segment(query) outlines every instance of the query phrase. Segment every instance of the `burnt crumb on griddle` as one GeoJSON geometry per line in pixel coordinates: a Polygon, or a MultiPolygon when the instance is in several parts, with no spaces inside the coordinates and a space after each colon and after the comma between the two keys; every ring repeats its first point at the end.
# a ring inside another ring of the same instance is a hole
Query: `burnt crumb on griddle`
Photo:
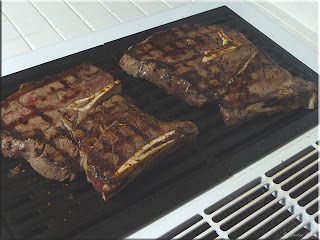
{"type": "Polygon", "coordinates": [[[74,197],[72,193],[71,193],[67,195],[67,199],[72,200],[74,199],[74,197]]]}
{"type": "Polygon", "coordinates": [[[13,178],[20,174],[21,172],[21,165],[23,164],[19,163],[16,167],[13,168],[8,171],[8,176],[9,178],[13,178]]]}

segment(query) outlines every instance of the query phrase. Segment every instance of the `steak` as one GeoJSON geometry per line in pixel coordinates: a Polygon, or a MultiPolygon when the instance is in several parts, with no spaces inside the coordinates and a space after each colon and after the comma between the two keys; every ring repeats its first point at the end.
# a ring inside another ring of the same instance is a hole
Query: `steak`
{"type": "Polygon", "coordinates": [[[192,122],[163,122],[154,118],[136,107],[128,96],[121,96],[121,82],[98,68],[88,64],[84,64],[76,68],[43,81],[22,85],[19,91],[8,97],[2,104],[2,118],[1,149],[5,157],[25,157],[34,169],[44,177],[61,181],[68,179],[74,180],[78,172],[85,170],[88,181],[92,183],[95,189],[102,194],[104,200],[108,199],[130,182],[133,178],[147,166],[171,152],[186,142],[193,140],[199,132],[197,128],[192,122]]]}
{"type": "Polygon", "coordinates": [[[177,121],[169,122],[163,122],[152,117],[135,106],[127,96],[115,95],[100,105],[85,113],[80,111],[68,112],[64,117],[68,126],[73,126],[71,130],[74,138],[79,145],[83,161],[82,164],[86,172],[88,181],[92,183],[95,189],[102,194],[104,200],[107,200],[129,183],[136,175],[152,162],[157,160],[171,152],[186,142],[191,141],[196,137],[198,130],[196,126],[190,122],[181,122],[177,121]]]}
{"type": "Polygon", "coordinates": [[[228,90],[229,82],[236,74],[240,72],[252,56],[258,52],[257,48],[242,34],[232,29],[221,26],[182,25],[165,31],[160,31],[149,37],[145,40],[129,48],[120,61],[120,65],[127,73],[137,77],[145,78],[159,86],[167,93],[178,97],[193,106],[201,107],[209,101],[216,100],[228,90]]]}
{"type": "Polygon", "coordinates": [[[266,114],[269,115],[277,112],[293,110],[299,108],[314,109],[318,100],[317,87],[314,83],[306,81],[300,78],[293,77],[289,72],[282,68],[267,60],[266,57],[259,53],[252,59],[250,61],[246,69],[240,74],[235,77],[232,85],[228,93],[223,98],[220,104],[220,108],[225,124],[231,126],[238,125],[257,116],[266,114]]]}
{"type": "Polygon", "coordinates": [[[41,81],[22,84],[20,90],[11,95],[1,103],[1,123],[2,127],[1,138],[1,149],[4,156],[11,157],[21,157],[27,159],[33,168],[40,174],[47,178],[61,181],[67,179],[73,180],[78,172],[82,170],[79,164],[80,158],[78,144],[73,139],[61,120],[63,113],[69,110],[68,106],[73,102],[89,96],[102,89],[107,85],[114,83],[113,77],[102,70],[90,64],[82,64],[82,65],[41,81]]]}
{"type": "Polygon", "coordinates": [[[236,125],[263,114],[272,114],[278,112],[287,111],[303,107],[310,109],[314,109],[317,103],[317,88],[314,84],[299,78],[294,77],[284,69],[273,63],[268,56],[257,49],[244,35],[237,31],[224,26],[216,25],[207,26],[193,25],[184,25],[158,32],[139,43],[129,48],[119,62],[122,69],[135,77],[142,77],[154,83],[166,92],[186,101],[190,105],[200,107],[211,101],[221,100],[220,109],[226,125],[236,125]]]}

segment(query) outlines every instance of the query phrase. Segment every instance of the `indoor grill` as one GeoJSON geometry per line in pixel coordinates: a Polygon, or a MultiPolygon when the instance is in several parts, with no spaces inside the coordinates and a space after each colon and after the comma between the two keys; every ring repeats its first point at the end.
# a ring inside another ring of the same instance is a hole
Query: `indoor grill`
{"type": "Polygon", "coordinates": [[[318,210],[318,151],[317,138],[318,110],[298,110],[255,119],[238,127],[229,127],[224,125],[219,109],[218,103],[211,103],[202,108],[195,108],[167,94],[153,84],[143,79],[136,79],[122,71],[118,64],[121,57],[128,48],[158,31],[185,24],[224,24],[241,32],[257,47],[266,53],[280,66],[286,69],[294,76],[318,83],[318,74],[282,48],[227,7],[221,7],[211,10],[118,39],[90,49],[39,65],[2,77],[1,84],[1,100],[18,90],[21,83],[41,80],[47,77],[75,67],[85,62],[90,63],[110,73],[114,78],[122,81],[123,93],[130,96],[140,109],[163,121],[193,121],[199,129],[199,135],[195,143],[185,145],[159,162],[155,167],[140,174],[120,192],[105,203],[101,197],[87,181],[84,173],[74,182],[58,182],[44,178],[34,171],[25,160],[4,158],[1,154],[1,207],[2,235],[4,239],[32,238],[49,239],[98,239],[132,237],[137,239],[142,237],[151,238],[231,238],[246,237],[250,238],[269,237],[275,238],[296,236],[317,238],[318,210]],[[21,163],[22,173],[13,178],[8,178],[8,171],[21,163]],[[275,160],[265,161],[283,153],[281,165],[275,160]],[[294,142],[302,151],[294,155],[291,148],[294,142]],[[228,190],[221,194],[221,186],[228,190]],[[287,149],[287,155],[280,149],[287,149]]]}

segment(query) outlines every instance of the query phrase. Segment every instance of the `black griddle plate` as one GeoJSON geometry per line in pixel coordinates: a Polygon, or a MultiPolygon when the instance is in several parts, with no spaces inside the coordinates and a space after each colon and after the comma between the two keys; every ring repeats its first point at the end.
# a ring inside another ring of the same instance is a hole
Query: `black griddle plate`
{"type": "Polygon", "coordinates": [[[2,238],[31,238],[54,239],[81,238],[104,239],[124,237],[174,209],[224,180],[235,173],[315,126],[318,121],[318,111],[299,110],[256,119],[236,128],[226,127],[219,112],[218,103],[212,103],[201,109],[192,107],[168,95],[151,83],[145,80],[132,78],[122,71],[117,62],[128,47],[143,40],[148,36],[160,30],[183,24],[208,24],[222,23],[240,31],[259,48],[264,51],[280,65],[295,75],[316,83],[318,78],[317,74],[226,7],[215,9],[139,33],[75,54],[4,77],[1,82],[2,100],[19,89],[21,82],[36,81],[74,67],[84,62],[89,62],[107,71],[118,70],[111,73],[115,78],[122,80],[124,93],[132,97],[136,104],[145,111],[162,120],[191,120],[199,127],[200,135],[195,143],[186,145],[167,157],[153,168],[141,174],[119,193],[105,203],[100,196],[86,180],[84,174],[72,183],[66,182],[61,183],[43,178],[33,170],[24,159],[8,159],[1,156],[1,184],[2,238]],[[25,171],[13,179],[7,177],[8,170],[20,163],[25,171]]]}

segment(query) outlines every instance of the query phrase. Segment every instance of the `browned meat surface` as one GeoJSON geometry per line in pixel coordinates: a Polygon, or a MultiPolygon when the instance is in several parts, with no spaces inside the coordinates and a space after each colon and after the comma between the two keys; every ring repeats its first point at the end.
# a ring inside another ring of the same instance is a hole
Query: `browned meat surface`
{"type": "Polygon", "coordinates": [[[317,103],[317,87],[313,84],[302,79],[294,78],[285,70],[272,63],[250,42],[241,33],[223,26],[216,26],[184,25],[156,33],[145,40],[129,48],[120,61],[120,65],[127,73],[137,77],[145,78],[156,84],[166,92],[186,101],[190,105],[201,107],[209,101],[219,98],[223,98],[221,105],[221,111],[226,125],[236,125],[262,114],[271,114],[303,107],[313,110],[317,103]]]}
{"type": "Polygon", "coordinates": [[[84,161],[83,165],[86,172],[88,181],[92,183],[96,190],[101,193],[104,199],[108,199],[120,190],[152,161],[153,162],[177,148],[187,141],[193,140],[196,136],[198,132],[197,128],[192,122],[182,122],[176,121],[167,123],[160,121],[145,113],[131,103],[130,99],[119,95],[115,95],[101,105],[89,111],[78,121],[80,112],[76,112],[69,114],[65,117],[72,122],[74,126],[71,131],[74,137],[79,144],[84,161]]]}
{"type": "Polygon", "coordinates": [[[200,107],[209,101],[214,100],[227,91],[229,85],[229,81],[244,67],[250,58],[258,52],[254,45],[249,41],[240,33],[234,30],[222,26],[218,26],[182,25],[184,26],[172,28],[166,31],[159,32],[151,36],[142,42],[129,48],[120,61],[120,66],[128,73],[136,77],[143,77],[153,82],[170,94],[174,95],[184,100],[191,105],[200,107]]]}
{"type": "Polygon", "coordinates": [[[4,156],[26,158],[34,169],[44,177],[61,181],[67,179],[73,180],[79,171],[85,169],[88,180],[102,196],[106,200],[124,187],[132,179],[150,163],[169,153],[186,142],[194,139],[198,133],[198,129],[193,123],[173,121],[168,123],[162,122],[145,113],[134,105],[129,97],[117,95],[121,92],[121,84],[119,80],[114,81],[110,75],[91,65],[85,64],[44,81],[31,84],[24,84],[19,91],[8,97],[8,99],[2,102],[2,120],[3,130],[1,134],[1,149],[4,156]]]}
{"type": "Polygon", "coordinates": [[[316,85],[312,83],[299,78],[292,77],[292,75],[284,69],[270,63],[262,54],[257,54],[250,62],[245,70],[240,74],[235,77],[232,86],[221,102],[220,107],[223,118],[226,125],[237,125],[249,120],[259,115],[266,114],[270,115],[277,112],[293,110],[301,107],[309,109],[314,109],[317,103],[318,96],[316,85]]]}
{"type": "Polygon", "coordinates": [[[69,178],[73,181],[77,172],[81,170],[79,163],[80,158],[77,144],[73,140],[68,131],[61,120],[61,116],[68,108],[71,103],[82,98],[87,97],[100,90],[106,86],[114,82],[112,76],[106,73],[102,70],[89,64],[83,64],[76,68],[62,73],[42,81],[24,84],[21,85],[20,90],[10,96],[1,103],[1,149],[4,156],[13,157],[21,157],[27,159],[35,170],[46,178],[54,179],[62,181],[69,178]]]}

